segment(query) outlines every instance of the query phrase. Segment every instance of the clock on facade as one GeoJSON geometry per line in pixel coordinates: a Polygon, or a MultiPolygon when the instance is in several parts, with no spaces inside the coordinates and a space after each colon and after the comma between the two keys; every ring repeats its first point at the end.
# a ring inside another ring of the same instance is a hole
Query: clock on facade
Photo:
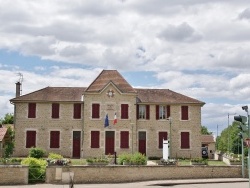
{"type": "Polygon", "coordinates": [[[107,94],[109,97],[113,97],[114,95],[114,91],[113,90],[109,90],[107,93],[107,94]]]}

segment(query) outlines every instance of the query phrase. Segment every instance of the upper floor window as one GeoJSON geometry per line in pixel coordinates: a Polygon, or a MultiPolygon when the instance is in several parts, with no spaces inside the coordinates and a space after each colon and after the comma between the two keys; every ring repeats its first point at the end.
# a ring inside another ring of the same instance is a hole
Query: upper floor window
{"type": "Polygon", "coordinates": [[[188,106],[181,106],[181,120],[189,120],[189,110],[188,106]]]}
{"type": "Polygon", "coordinates": [[[36,118],[36,103],[29,103],[28,106],[28,118],[36,118]]]}
{"type": "Polygon", "coordinates": [[[81,109],[82,105],[79,103],[75,103],[74,106],[73,118],[76,119],[81,119],[81,109]]]}
{"type": "Polygon", "coordinates": [[[150,106],[148,105],[137,105],[137,119],[148,119],[146,120],[150,119],[150,106]]]}
{"type": "Polygon", "coordinates": [[[92,106],[92,118],[98,118],[99,120],[100,116],[100,104],[96,103],[93,103],[92,106]]]}
{"type": "Polygon", "coordinates": [[[128,119],[128,104],[121,104],[121,119],[128,119]]]}
{"type": "Polygon", "coordinates": [[[52,118],[58,119],[59,117],[59,111],[60,107],[59,103],[52,103],[52,118]]]}
{"type": "Polygon", "coordinates": [[[168,104],[167,106],[163,105],[156,105],[156,117],[157,121],[159,119],[166,119],[170,117],[170,107],[168,104]]]}
{"type": "Polygon", "coordinates": [[[181,132],[181,149],[189,149],[190,147],[190,133],[188,132],[181,132]]]}

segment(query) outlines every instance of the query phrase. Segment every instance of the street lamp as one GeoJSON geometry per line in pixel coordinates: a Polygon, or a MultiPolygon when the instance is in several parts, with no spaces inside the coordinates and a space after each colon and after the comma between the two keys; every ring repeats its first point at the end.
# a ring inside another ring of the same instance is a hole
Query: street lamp
{"type": "Polygon", "coordinates": [[[229,129],[230,131],[229,126],[229,116],[232,115],[236,115],[236,113],[232,114],[229,114],[228,112],[228,150],[227,150],[229,154],[230,152],[230,132],[229,129]]]}

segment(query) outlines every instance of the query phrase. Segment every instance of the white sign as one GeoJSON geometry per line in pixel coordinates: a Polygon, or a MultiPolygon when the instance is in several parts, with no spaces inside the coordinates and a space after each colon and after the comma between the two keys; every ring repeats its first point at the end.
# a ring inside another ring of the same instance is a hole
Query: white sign
{"type": "Polygon", "coordinates": [[[164,160],[168,160],[169,158],[169,141],[167,140],[163,140],[163,158],[164,160]]]}

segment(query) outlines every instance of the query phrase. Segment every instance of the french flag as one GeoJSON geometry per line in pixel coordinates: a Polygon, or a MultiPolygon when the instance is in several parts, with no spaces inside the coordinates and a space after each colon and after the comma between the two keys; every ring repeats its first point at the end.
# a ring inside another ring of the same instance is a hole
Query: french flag
{"type": "Polygon", "coordinates": [[[115,112],[113,124],[114,126],[117,122],[117,117],[115,112]]]}

